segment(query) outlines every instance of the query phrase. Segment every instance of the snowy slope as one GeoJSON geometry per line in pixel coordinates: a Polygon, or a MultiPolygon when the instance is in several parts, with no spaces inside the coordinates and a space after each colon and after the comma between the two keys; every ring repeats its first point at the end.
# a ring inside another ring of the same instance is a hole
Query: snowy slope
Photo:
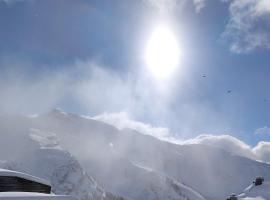
{"type": "Polygon", "coordinates": [[[71,154],[60,147],[56,135],[51,133],[42,132],[35,129],[30,129],[26,132],[22,131],[14,132],[10,129],[6,128],[4,133],[1,130],[0,151],[0,168],[2,168],[24,172],[44,179],[50,182],[52,186],[52,190],[55,194],[66,195],[70,195],[82,200],[102,199],[106,200],[121,199],[121,198],[106,192],[98,185],[96,181],[85,172],[79,163],[71,154]]]}
{"type": "Polygon", "coordinates": [[[137,199],[160,200],[166,199],[171,200],[184,200],[188,199],[193,200],[206,200],[202,196],[194,190],[173,179],[153,170],[140,166],[129,161],[125,159],[117,159],[108,165],[110,169],[98,161],[95,161],[87,168],[94,173],[96,178],[102,182],[106,188],[115,193],[117,193],[129,198],[130,199],[137,199]]]}
{"type": "Polygon", "coordinates": [[[47,115],[41,116],[37,118],[32,118],[20,116],[4,117],[0,118],[0,128],[2,139],[0,144],[3,148],[7,143],[11,144],[0,152],[0,158],[3,160],[9,160],[8,164],[4,163],[4,167],[24,171],[37,176],[48,179],[52,182],[53,189],[56,194],[69,194],[80,197],[80,199],[117,199],[117,197],[108,192],[104,192],[88,174],[96,178],[107,190],[124,197],[128,199],[161,199],[184,200],[188,199],[193,200],[205,200],[199,193],[175,180],[157,172],[150,172],[141,167],[113,151],[113,144],[108,142],[120,136],[118,131],[114,128],[105,124],[96,121],[88,120],[72,115],[68,115],[57,111],[53,111],[47,115]],[[84,166],[85,172],[74,157],[60,147],[60,143],[77,157],[84,166]],[[14,151],[14,146],[20,147],[20,149],[14,151]],[[17,162],[11,162],[9,158],[13,158],[17,162]],[[9,156],[6,152],[12,152],[9,156]],[[100,145],[99,149],[96,148],[100,145]]]}
{"type": "MultiPolygon", "coordinates": [[[[120,131],[114,127],[99,121],[88,119],[74,115],[64,113],[56,110],[49,113],[35,117],[12,116],[0,118],[0,133],[10,133],[17,137],[18,133],[26,133],[31,136],[31,141],[39,145],[38,151],[29,160],[29,165],[23,166],[25,170],[33,166],[50,156],[52,148],[57,159],[52,161],[58,168],[61,163],[69,163],[64,165],[73,166],[65,159],[73,156],[64,156],[64,151],[59,148],[59,144],[70,152],[76,157],[82,166],[81,171],[88,174],[99,182],[106,190],[122,196],[128,199],[188,199],[193,200],[197,199],[218,200],[225,199],[229,193],[239,193],[257,176],[263,176],[270,181],[270,165],[262,163],[242,157],[233,155],[223,150],[213,147],[195,144],[196,145],[177,145],[162,141],[147,135],[144,135],[132,130],[124,130],[120,131]],[[48,135],[40,139],[39,133],[45,133],[48,135]],[[61,157],[65,157],[63,161],[56,162],[61,157]],[[37,162],[34,159],[40,158],[37,162]]],[[[22,152],[25,156],[30,154],[27,142],[20,143],[21,150],[16,153],[16,151],[4,149],[0,151],[0,159],[8,160],[10,155],[6,158],[7,152],[11,152],[13,160],[20,160],[22,152]]],[[[16,145],[14,139],[6,139],[5,143],[11,143],[16,145]]],[[[67,186],[63,189],[59,188],[59,191],[70,191],[67,186]]],[[[49,177],[40,173],[41,177],[49,177]]],[[[0,146],[6,146],[1,144],[2,140],[0,140],[0,146]]],[[[38,174],[34,168],[32,171],[38,174]]],[[[58,182],[62,178],[57,178],[58,182]]]]}
{"type": "Polygon", "coordinates": [[[251,185],[247,188],[245,189],[243,193],[238,196],[240,200],[269,200],[270,198],[270,182],[265,181],[262,185],[257,186],[251,185]]]}

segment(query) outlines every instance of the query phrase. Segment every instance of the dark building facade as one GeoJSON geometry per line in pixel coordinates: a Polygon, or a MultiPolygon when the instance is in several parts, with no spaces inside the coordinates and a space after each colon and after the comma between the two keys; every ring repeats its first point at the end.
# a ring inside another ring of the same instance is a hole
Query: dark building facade
{"type": "Polygon", "coordinates": [[[51,187],[52,186],[41,183],[30,180],[23,178],[15,176],[0,176],[0,192],[15,192],[13,191],[20,192],[33,192],[50,194],[51,192],[51,187]]]}

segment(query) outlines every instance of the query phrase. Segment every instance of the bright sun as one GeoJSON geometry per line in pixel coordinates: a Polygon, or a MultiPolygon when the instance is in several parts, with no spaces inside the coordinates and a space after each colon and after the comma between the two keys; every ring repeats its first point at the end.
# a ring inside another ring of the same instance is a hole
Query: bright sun
{"type": "Polygon", "coordinates": [[[158,26],[154,31],[151,36],[146,48],[145,59],[146,59],[146,63],[151,73],[157,78],[166,78],[172,74],[175,70],[177,67],[179,63],[180,49],[179,49],[177,40],[175,36],[170,30],[170,29],[165,26],[158,26]]]}

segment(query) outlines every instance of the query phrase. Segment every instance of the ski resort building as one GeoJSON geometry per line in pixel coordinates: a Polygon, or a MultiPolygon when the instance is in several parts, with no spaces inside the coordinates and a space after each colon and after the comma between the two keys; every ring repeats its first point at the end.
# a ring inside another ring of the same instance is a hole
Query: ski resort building
{"type": "Polygon", "coordinates": [[[12,171],[8,170],[0,169],[0,192],[11,192],[15,191],[20,192],[33,192],[49,194],[51,193],[51,186],[49,182],[45,180],[29,175],[19,172],[12,171]]]}
{"type": "Polygon", "coordinates": [[[7,200],[5,199],[12,200],[75,200],[75,198],[70,196],[62,195],[56,195],[51,192],[51,186],[49,182],[43,179],[32,176],[24,173],[13,171],[2,169],[0,169],[0,200],[7,200]]]}

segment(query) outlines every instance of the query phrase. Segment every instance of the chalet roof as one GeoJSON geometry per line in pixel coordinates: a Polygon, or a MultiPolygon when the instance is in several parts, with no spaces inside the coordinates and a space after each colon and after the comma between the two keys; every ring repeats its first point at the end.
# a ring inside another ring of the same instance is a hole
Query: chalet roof
{"type": "Polygon", "coordinates": [[[15,177],[23,178],[29,180],[43,184],[51,186],[50,182],[44,179],[40,178],[24,173],[10,170],[2,169],[0,167],[0,176],[4,176],[15,177]]]}
{"type": "Polygon", "coordinates": [[[40,193],[22,192],[1,192],[0,195],[0,199],[4,198],[3,199],[14,200],[49,200],[77,200],[77,199],[71,196],[62,195],[44,194],[40,193]]]}

